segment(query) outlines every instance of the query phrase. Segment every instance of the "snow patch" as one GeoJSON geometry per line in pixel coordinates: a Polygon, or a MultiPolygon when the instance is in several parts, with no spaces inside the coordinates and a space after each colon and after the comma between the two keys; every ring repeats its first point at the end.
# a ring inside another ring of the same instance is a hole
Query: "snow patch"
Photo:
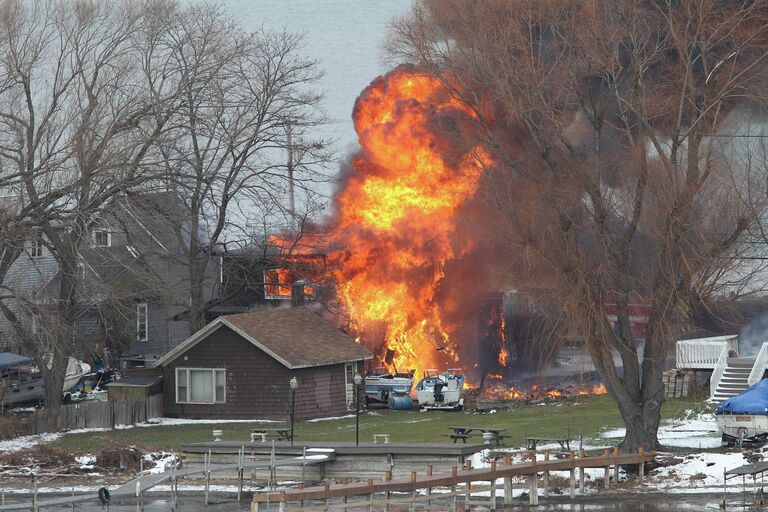
{"type": "Polygon", "coordinates": [[[23,436],[7,440],[0,441],[0,452],[5,453],[10,453],[19,451],[30,448],[42,443],[48,443],[57,440],[64,435],[61,433],[45,433],[33,435],[23,436]]]}
{"type": "MultiPolygon", "coordinates": [[[[344,419],[355,418],[355,414],[348,414],[350,415],[339,416],[333,417],[319,418],[307,420],[307,422],[312,422],[310,423],[318,422],[344,419]]],[[[370,414],[368,415],[372,415],[374,414],[370,414]]]]}

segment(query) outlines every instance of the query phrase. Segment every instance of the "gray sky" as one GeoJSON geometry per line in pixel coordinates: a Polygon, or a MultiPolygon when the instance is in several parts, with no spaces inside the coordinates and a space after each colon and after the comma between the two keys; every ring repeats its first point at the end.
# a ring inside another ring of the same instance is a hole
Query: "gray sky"
{"type": "Polygon", "coordinates": [[[388,70],[381,60],[381,47],[387,33],[388,25],[393,18],[408,13],[412,0],[224,0],[222,5],[241,22],[246,30],[254,30],[263,27],[268,30],[288,29],[304,33],[306,37],[306,55],[319,60],[325,76],[320,86],[325,94],[323,107],[331,122],[320,135],[324,137],[338,140],[335,148],[340,158],[357,144],[350,116],[354,102],[359,93],[375,78],[388,70]]]}

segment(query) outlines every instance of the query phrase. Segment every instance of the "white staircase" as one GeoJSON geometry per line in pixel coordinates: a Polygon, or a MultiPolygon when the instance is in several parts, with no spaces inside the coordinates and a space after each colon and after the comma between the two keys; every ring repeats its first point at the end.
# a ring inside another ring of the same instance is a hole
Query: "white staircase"
{"type": "Polygon", "coordinates": [[[741,393],[750,386],[762,380],[768,367],[768,342],[763,343],[756,357],[738,357],[738,339],[736,335],[688,340],[679,340],[676,344],[676,364],[678,369],[691,369],[695,370],[712,369],[712,374],[710,380],[710,402],[719,403],[741,393]]]}
{"type": "Polygon", "coordinates": [[[717,403],[722,402],[741,393],[749,387],[749,378],[754,366],[755,358],[744,358],[736,357],[734,358],[728,358],[720,380],[716,384],[714,393],[711,396],[711,401],[717,403]]]}

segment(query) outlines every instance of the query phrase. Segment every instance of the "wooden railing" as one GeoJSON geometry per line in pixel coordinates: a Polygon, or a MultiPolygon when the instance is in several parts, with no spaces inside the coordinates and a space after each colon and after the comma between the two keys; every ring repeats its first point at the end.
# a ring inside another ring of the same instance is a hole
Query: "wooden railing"
{"type": "Polygon", "coordinates": [[[543,461],[536,460],[534,452],[529,462],[512,463],[510,457],[506,457],[503,464],[491,463],[490,467],[473,469],[470,463],[465,470],[453,466],[451,473],[433,474],[430,466],[422,476],[412,471],[410,478],[392,478],[390,471],[383,480],[370,479],[366,482],[360,482],[319,486],[253,494],[252,512],[264,511],[269,504],[276,503],[282,512],[344,509],[354,507],[366,506],[370,508],[379,505],[387,511],[390,505],[451,497],[451,510],[457,510],[457,500],[460,495],[465,495],[465,506],[470,494],[478,489],[472,489],[471,482],[490,482],[491,500],[489,504],[492,510],[496,508],[495,482],[499,479],[504,479],[504,504],[511,504],[512,477],[527,477],[530,488],[529,500],[531,505],[538,505],[538,474],[544,474],[545,497],[548,493],[549,473],[553,471],[570,471],[570,496],[575,499],[576,479],[576,469],[579,473],[579,487],[583,492],[584,480],[584,468],[605,468],[605,487],[609,487],[610,469],[614,468],[614,479],[618,479],[618,466],[637,465],[639,478],[643,478],[644,464],[653,460],[655,454],[641,450],[637,453],[621,454],[605,450],[602,455],[585,456],[584,452],[571,452],[563,459],[550,459],[547,453],[543,461]],[[356,496],[365,497],[364,501],[348,499],[356,496]],[[292,507],[287,507],[286,503],[297,503],[292,507]],[[466,484],[463,489],[458,488],[460,484],[466,484]],[[307,503],[319,500],[319,504],[307,503]],[[435,488],[441,491],[433,494],[435,488]]]}

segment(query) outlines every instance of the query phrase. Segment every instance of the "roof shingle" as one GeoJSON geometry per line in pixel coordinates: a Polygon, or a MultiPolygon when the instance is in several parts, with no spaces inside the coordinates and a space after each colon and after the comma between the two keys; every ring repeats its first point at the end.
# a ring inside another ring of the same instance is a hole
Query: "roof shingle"
{"type": "Polygon", "coordinates": [[[287,362],[289,367],[297,367],[318,366],[354,360],[368,359],[373,356],[367,349],[337,329],[328,321],[304,307],[293,307],[266,311],[252,312],[223,316],[224,320],[261,344],[270,352],[287,362]]]}
{"type": "Polygon", "coordinates": [[[307,367],[321,366],[351,361],[367,360],[373,357],[370,351],[339,330],[329,321],[303,307],[294,307],[221,316],[156,362],[156,366],[164,366],[207,337],[216,324],[228,326],[291,369],[307,367]]]}

